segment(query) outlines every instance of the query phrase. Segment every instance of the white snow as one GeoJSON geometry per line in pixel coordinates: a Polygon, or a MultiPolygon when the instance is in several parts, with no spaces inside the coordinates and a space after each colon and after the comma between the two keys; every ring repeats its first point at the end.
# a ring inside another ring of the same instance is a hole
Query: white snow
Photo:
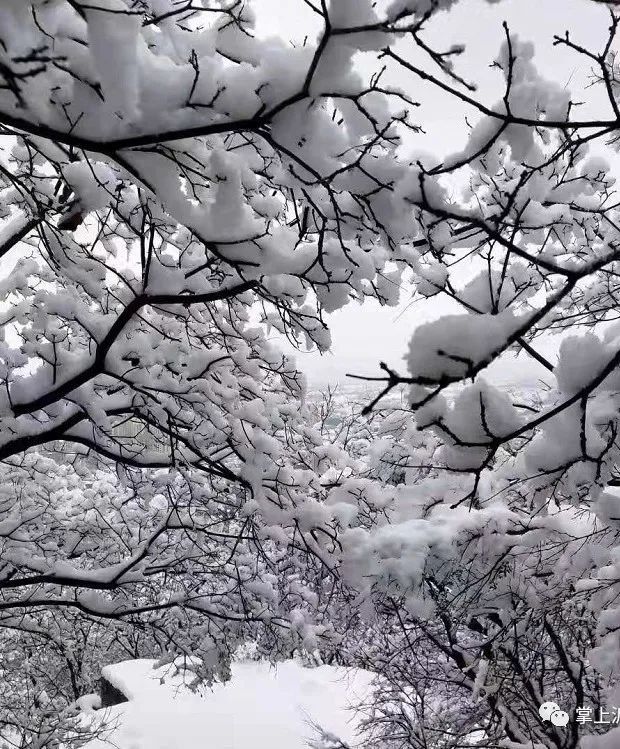
{"type": "Polygon", "coordinates": [[[496,315],[484,314],[444,315],[441,319],[425,323],[416,328],[410,342],[407,360],[409,371],[413,377],[425,378],[438,381],[445,377],[458,378],[466,377],[475,368],[490,360],[493,353],[503,349],[510,335],[523,321],[513,315],[510,310],[496,315]],[[480,330],[484,330],[484,335],[480,335],[480,330]]]}
{"type": "Polygon", "coordinates": [[[231,681],[225,684],[218,683],[196,695],[183,685],[183,679],[172,665],[154,669],[155,661],[145,659],[125,662],[104,668],[104,677],[130,697],[130,701],[104,711],[110,724],[118,725],[110,733],[89,743],[86,749],[107,749],[111,744],[119,749],[274,749],[307,749],[309,739],[317,738],[316,725],[345,741],[356,744],[356,720],[351,708],[367,696],[372,675],[365,671],[327,666],[307,668],[291,660],[272,666],[264,662],[246,661],[233,664],[231,681]]]}
{"type": "Polygon", "coordinates": [[[81,208],[87,211],[97,210],[111,201],[117,182],[116,176],[111,168],[103,162],[89,160],[91,161],[78,161],[70,163],[63,168],[63,176],[79,198],[81,208]]]}

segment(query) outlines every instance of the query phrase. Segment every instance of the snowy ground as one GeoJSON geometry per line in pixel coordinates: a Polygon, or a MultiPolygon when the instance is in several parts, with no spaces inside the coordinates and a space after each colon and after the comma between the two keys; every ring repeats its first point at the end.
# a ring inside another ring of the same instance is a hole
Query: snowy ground
{"type": "Polygon", "coordinates": [[[371,676],[368,672],[330,667],[305,668],[296,662],[287,661],[274,668],[265,663],[249,661],[234,664],[232,681],[203,690],[201,695],[193,694],[167,669],[153,670],[153,660],[125,661],[104,670],[106,678],[130,697],[130,701],[107,710],[106,717],[117,725],[106,737],[89,742],[87,749],[233,749],[307,749],[309,739],[316,738],[317,732],[313,725],[317,725],[353,745],[356,741],[356,723],[351,707],[367,695],[371,676]]]}

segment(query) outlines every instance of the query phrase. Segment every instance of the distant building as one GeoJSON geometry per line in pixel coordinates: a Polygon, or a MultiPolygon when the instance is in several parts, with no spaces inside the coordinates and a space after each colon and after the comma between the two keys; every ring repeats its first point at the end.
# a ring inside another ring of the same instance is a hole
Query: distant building
{"type": "Polygon", "coordinates": [[[111,437],[119,440],[127,449],[140,450],[140,448],[166,455],[170,453],[170,440],[168,435],[138,419],[133,418],[124,421],[116,427],[110,434],[111,437]]]}

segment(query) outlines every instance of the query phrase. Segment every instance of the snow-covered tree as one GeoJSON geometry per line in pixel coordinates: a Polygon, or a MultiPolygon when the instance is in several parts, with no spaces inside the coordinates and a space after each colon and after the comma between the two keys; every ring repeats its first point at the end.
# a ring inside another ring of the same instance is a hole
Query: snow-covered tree
{"type": "MultiPolygon", "coordinates": [[[[333,509],[320,503],[327,464],[341,459],[306,422],[298,403],[304,387],[296,367],[267,342],[268,325],[297,341],[327,348],[330,339],[321,316],[353,297],[397,301],[396,261],[404,261],[398,240],[406,201],[391,194],[406,171],[394,158],[405,116],[391,112],[390,98],[405,106],[410,99],[374,75],[364,80],[352,63],[360,44],[372,49],[411,12],[397,8],[381,21],[369,3],[316,8],[322,27],[314,43],[298,47],[253,35],[253,7],[241,2],[31,0],[0,3],[0,196],[1,315],[0,453],[3,463],[0,589],[0,616],[8,645],[43,653],[38,637],[78,636],[77,620],[108,626],[109,633],[148,628],[147,642],[173,654],[192,649],[211,672],[226,672],[226,656],[245,636],[257,639],[272,653],[284,647],[313,647],[327,629],[318,612],[337,542],[333,509]],[[306,583],[316,576],[318,593],[306,583]]],[[[58,677],[56,691],[30,683],[25,694],[66,695],[58,677]]],[[[32,700],[21,703],[21,714],[37,722],[32,700]]],[[[37,663],[36,673],[53,675],[61,668],[37,663]]],[[[20,673],[12,672],[4,683],[17,685],[20,673]]]]}
{"type": "Polygon", "coordinates": [[[62,724],[71,736],[75,728],[71,706],[79,696],[98,690],[101,665],[131,657],[155,657],[164,661],[184,656],[199,680],[227,679],[230,660],[237,648],[249,640],[258,645],[258,653],[270,658],[316,648],[324,638],[329,644],[331,629],[321,611],[326,608],[310,582],[331,576],[332,587],[338,585],[315,548],[310,531],[321,525],[324,533],[332,532],[324,518],[303,516],[309,503],[290,506],[291,520],[269,526],[264,515],[259,518],[248,512],[245,491],[230,489],[193,469],[121,469],[64,451],[59,454],[31,452],[5,466],[2,472],[2,536],[0,548],[4,575],[0,608],[3,653],[7,654],[1,665],[2,725],[20,737],[17,746],[55,746],[62,724]]]}
{"type": "MultiPolygon", "coordinates": [[[[382,366],[384,388],[366,409],[372,412],[395,387],[409,385],[412,422],[368,452],[369,465],[400,465],[405,475],[385,477],[398,483],[372,524],[346,530],[341,538],[346,551],[343,573],[363,593],[371,634],[360,642],[361,655],[381,673],[376,699],[368,708],[368,730],[378,746],[454,747],[466,745],[524,747],[599,747],[616,745],[618,732],[600,739],[591,735],[612,730],[611,707],[618,704],[618,514],[619,442],[617,290],[619,217],[613,177],[618,127],[617,16],[610,14],[609,34],[594,52],[579,44],[578,29],[554,39],[589,67],[606,100],[608,112],[580,118],[576,104],[583,94],[542,78],[536,68],[533,47],[512,36],[508,27],[494,66],[505,78],[505,92],[499,103],[485,102],[463,84],[455,64],[431,73],[409,57],[411,50],[386,49],[383,56],[446,93],[476,119],[465,148],[442,161],[423,156],[410,171],[413,279],[419,297],[449,297],[455,312],[417,327],[410,340],[406,373],[382,366]],[[546,383],[535,395],[509,392],[494,385],[490,365],[518,355],[547,370],[546,383]],[[555,725],[538,713],[541,703],[555,700],[568,715],[555,725]],[[580,726],[575,710],[591,710],[591,720],[580,726]],[[608,711],[608,720],[596,723],[601,708],[608,711]],[[548,345],[556,333],[562,343],[548,345]]],[[[333,491],[353,499],[360,486],[345,483],[333,491]]]]}
{"type": "MultiPolygon", "coordinates": [[[[614,703],[619,661],[617,499],[608,489],[620,481],[617,463],[619,334],[615,322],[620,228],[611,166],[620,122],[616,49],[618,18],[611,12],[609,36],[592,52],[569,33],[554,39],[589,67],[609,112],[581,117],[569,89],[538,74],[532,46],[514,37],[507,26],[494,65],[506,84],[499,102],[484,102],[457,69],[461,46],[435,50],[426,35],[438,18],[447,23],[456,0],[298,0],[313,21],[304,44],[254,34],[256,3],[219,0],[8,0],[0,4],[0,235],[2,340],[0,344],[0,454],[2,461],[0,620],[13,653],[25,637],[35,660],[41,639],[90,624],[118,644],[144,627],[146,649],[198,653],[207,672],[225,674],[229,653],[249,636],[270,652],[318,645],[335,628],[342,637],[338,658],[367,659],[390,685],[368,721],[372,736],[408,746],[455,747],[467,742],[516,747],[576,747],[581,729],[544,723],[537,706],[550,698],[568,709],[614,703]],[[400,409],[386,420],[334,430],[318,411],[299,405],[305,389],[296,367],[267,340],[269,326],[300,344],[330,347],[323,314],[368,296],[395,305],[404,283],[426,298],[449,297],[458,312],[415,328],[404,374],[383,365],[380,394],[365,409],[373,412],[398,386],[407,385],[412,416],[400,409]],[[475,120],[466,147],[443,160],[405,152],[421,129],[415,115],[420,82],[439,89],[475,120]],[[516,398],[494,386],[486,371],[493,362],[518,354],[547,369],[549,385],[534,398],[516,398]],[[541,341],[554,331],[565,335],[557,355],[546,354],[541,341]],[[412,85],[397,89],[389,81],[395,67],[412,85]]],[[[42,704],[56,695],[33,678],[25,690],[42,704]]],[[[618,3],[583,2],[594,13],[618,3]]],[[[39,660],[29,673],[54,673],[39,660]]]]}

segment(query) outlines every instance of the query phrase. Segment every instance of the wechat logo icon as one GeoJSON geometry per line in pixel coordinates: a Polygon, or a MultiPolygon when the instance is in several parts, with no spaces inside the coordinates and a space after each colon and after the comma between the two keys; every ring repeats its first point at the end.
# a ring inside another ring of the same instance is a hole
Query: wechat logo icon
{"type": "Polygon", "coordinates": [[[539,708],[539,715],[544,722],[549,721],[553,725],[559,727],[563,727],[567,725],[569,721],[569,714],[563,711],[557,703],[553,702],[544,702],[539,708]]]}

